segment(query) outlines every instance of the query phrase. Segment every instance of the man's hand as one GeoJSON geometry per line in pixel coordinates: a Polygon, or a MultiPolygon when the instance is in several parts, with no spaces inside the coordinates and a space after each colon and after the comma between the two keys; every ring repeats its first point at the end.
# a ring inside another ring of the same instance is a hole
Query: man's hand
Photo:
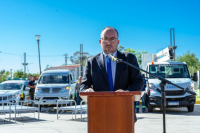
{"type": "Polygon", "coordinates": [[[87,89],[86,88],[85,92],[96,92],[91,88],[87,89]]]}
{"type": "Polygon", "coordinates": [[[124,90],[120,89],[118,90],[114,91],[116,92],[126,92],[124,90]]]}
{"type": "Polygon", "coordinates": [[[32,86],[28,85],[29,88],[32,88],[32,86]]]}

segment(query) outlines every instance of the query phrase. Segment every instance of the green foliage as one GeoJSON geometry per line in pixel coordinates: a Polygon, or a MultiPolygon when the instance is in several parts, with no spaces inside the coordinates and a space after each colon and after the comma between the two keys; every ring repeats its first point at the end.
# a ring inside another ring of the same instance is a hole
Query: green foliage
{"type": "Polygon", "coordinates": [[[147,53],[147,51],[138,51],[130,48],[126,48],[126,50],[123,46],[119,45],[117,49],[122,52],[126,52],[134,54],[136,56],[139,66],[141,67],[142,62],[142,58],[141,57],[143,56],[141,55],[147,53]]]}
{"type": "MultiPolygon", "coordinates": [[[[0,73],[0,83],[7,80],[7,78],[11,78],[11,72],[3,70],[1,70],[0,73]]],[[[14,72],[13,77],[14,78],[24,78],[24,72],[22,70],[18,70],[14,72]]],[[[36,77],[38,80],[40,76],[40,74],[36,73],[27,73],[26,75],[26,79],[27,77],[29,80],[29,75],[33,75],[33,77],[37,76],[36,77]]]]}
{"type": "Polygon", "coordinates": [[[28,73],[26,76],[26,78],[30,79],[30,75],[34,76],[32,77],[38,79],[39,79],[40,75],[39,73],[28,73]]]}
{"type": "Polygon", "coordinates": [[[6,79],[11,77],[10,73],[11,75],[11,72],[3,70],[1,70],[0,73],[0,83],[6,80],[8,80],[6,79]]]}
{"type": "Polygon", "coordinates": [[[22,70],[18,70],[14,72],[13,77],[14,78],[24,78],[24,72],[22,70]]]}
{"type": "Polygon", "coordinates": [[[191,75],[193,75],[193,73],[196,73],[200,68],[200,62],[198,58],[196,57],[195,53],[190,53],[190,51],[187,51],[186,55],[185,53],[181,56],[177,56],[176,60],[180,62],[186,62],[187,64],[191,75]]]}
{"type": "MultiPolygon", "coordinates": [[[[71,60],[72,64],[80,64],[80,51],[78,51],[74,53],[73,56],[70,57],[70,62],[71,60]]],[[[83,58],[82,56],[83,64],[85,64],[86,60],[90,57],[92,56],[87,52],[83,52],[83,58]]]]}

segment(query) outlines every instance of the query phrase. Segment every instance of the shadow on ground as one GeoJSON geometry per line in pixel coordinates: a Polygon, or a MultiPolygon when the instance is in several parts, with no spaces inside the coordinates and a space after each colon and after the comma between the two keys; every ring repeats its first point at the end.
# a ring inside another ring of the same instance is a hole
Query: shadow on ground
{"type": "Polygon", "coordinates": [[[39,122],[37,123],[46,122],[44,123],[49,122],[55,122],[53,121],[52,121],[41,119],[38,120],[37,118],[26,116],[24,116],[20,117],[22,116],[18,117],[17,116],[16,121],[15,123],[15,118],[11,118],[11,122],[10,123],[9,118],[4,119],[0,119],[0,125],[9,124],[20,124],[36,122],[36,123],[39,122]]]}

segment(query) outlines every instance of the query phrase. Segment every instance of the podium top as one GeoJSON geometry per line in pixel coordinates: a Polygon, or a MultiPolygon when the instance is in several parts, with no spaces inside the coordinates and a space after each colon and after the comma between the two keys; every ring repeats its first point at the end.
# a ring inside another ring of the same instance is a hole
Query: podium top
{"type": "Polygon", "coordinates": [[[95,96],[99,97],[106,96],[134,96],[134,101],[139,101],[141,97],[141,91],[130,91],[128,92],[80,92],[79,94],[82,99],[87,102],[87,97],[90,96],[95,96]]]}
{"type": "Polygon", "coordinates": [[[79,95],[82,96],[112,96],[117,95],[120,96],[118,95],[122,96],[125,95],[123,96],[130,95],[141,95],[141,91],[131,91],[127,92],[80,92],[79,95]]]}

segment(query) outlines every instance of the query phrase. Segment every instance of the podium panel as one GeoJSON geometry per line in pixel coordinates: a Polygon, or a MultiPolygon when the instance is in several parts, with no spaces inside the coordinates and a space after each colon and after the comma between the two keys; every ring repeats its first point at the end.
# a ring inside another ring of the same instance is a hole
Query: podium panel
{"type": "Polygon", "coordinates": [[[134,103],[133,96],[117,96],[113,97],[88,97],[89,102],[88,103],[88,133],[134,133],[134,103]],[[96,115],[99,117],[92,117],[96,115]]]}
{"type": "Polygon", "coordinates": [[[134,116],[134,93],[135,95],[139,95],[142,93],[140,92],[81,92],[79,95],[85,99],[87,98],[83,96],[87,96],[88,110],[88,133],[134,133],[134,121],[135,123],[134,116]]]}

